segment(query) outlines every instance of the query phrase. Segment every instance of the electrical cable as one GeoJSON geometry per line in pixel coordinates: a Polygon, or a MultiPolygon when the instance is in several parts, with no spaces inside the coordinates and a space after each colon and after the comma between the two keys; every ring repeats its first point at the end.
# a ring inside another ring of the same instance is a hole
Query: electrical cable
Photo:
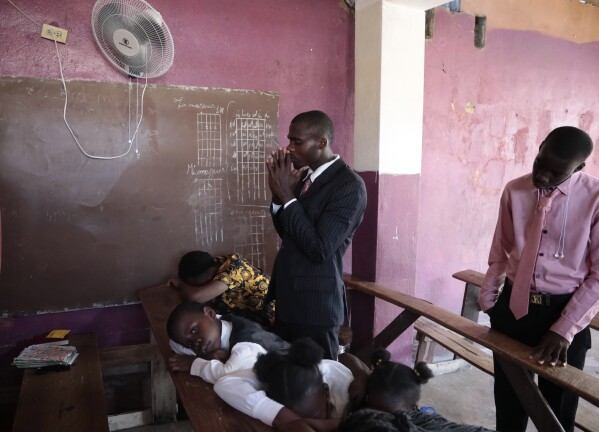
{"type": "MultiPolygon", "coordinates": [[[[68,122],[66,116],[68,101],[68,93],[63,71],[62,63],[56,38],[54,38],[55,47],[59,65],[61,79],[65,94],[65,101],[63,111],[63,120],[74,140],[82,153],[86,156],[93,159],[108,160],[116,159],[126,156],[130,151],[140,126],[143,116],[143,104],[145,93],[147,86],[147,76],[145,79],[145,84],[142,91],[141,102],[139,98],[139,81],[137,78],[136,95],[136,119],[139,114],[139,120],[132,138],[130,134],[131,126],[131,77],[129,77],[128,96],[129,94],[129,112],[128,121],[129,125],[128,136],[130,138],[128,142],[129,144],[127,151],[119,155],[113,156],[103,156],[93,155],[85,151],[79,142],[68,122]],[[141,111],[139,106],[141,103],[141,111]]],[[[10,0],[7,0],[10,4],[34,24],[41,28],[43,26],[30,17],[10,0]]],[[[136,148],[136,153],[139,153],[136,148]]]]}

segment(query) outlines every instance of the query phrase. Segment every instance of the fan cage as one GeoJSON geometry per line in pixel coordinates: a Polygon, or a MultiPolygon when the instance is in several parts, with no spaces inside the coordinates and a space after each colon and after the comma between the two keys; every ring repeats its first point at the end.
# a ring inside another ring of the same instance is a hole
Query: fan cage
{"type": "Polygon", "coordinates": [[[155,78],[164,74],[172,65],[174,57],[174,47],[172,37],[168,27],[158,12],[148,3],[142,0],[98,0],[94,6],[91,19],[94,36],[102,52],[113,65],[128,75],[139,78],[155,78]],[[128,56],[121,53],[113,40],[113,34],[118,29],[124,29],[135,37],[139,43],[140,49],[136,56],[128,56]]]}

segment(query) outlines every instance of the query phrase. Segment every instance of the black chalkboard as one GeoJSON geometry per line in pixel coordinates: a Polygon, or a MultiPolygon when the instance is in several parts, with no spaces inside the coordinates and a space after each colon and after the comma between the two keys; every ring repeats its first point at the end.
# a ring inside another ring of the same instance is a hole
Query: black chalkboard
{"type": "Polygon", "coordinates": [[[255,265],[269,272],[276,252],[276,235],[269,216],[270,195],[265,168],[265,158],[278,144],[278,94],[269,92],[156,85],[148,85],[142,106],[140,101],[144,83],[136,84],[81,81],[67,81],[69,103],[67,118],[84,151],[93,156],[113,157],[126,153],[137,122],[142,117],[141,126],[126,156],[108,160],[89,159],[78,147],[63,121],[64,92],[60,80],[0,77],[0,208],[2,212],[2,263],[0,277],[0,314],[7,316],[95,307],[136,302],[138,289],[163,282],[175,272],[179,257],[188,250],[203,249],[215,254],[238,252],[255,265]]]}

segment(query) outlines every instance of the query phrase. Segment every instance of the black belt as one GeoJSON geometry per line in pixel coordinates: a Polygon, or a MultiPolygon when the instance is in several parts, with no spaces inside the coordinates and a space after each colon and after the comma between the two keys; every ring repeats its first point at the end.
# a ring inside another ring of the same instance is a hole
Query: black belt
{"type": "Polygon", "coordinates": [[[530,292],[529,295],[529,303],[532,304],[543,305],[547,306],[551,304],[551,299],[552,295],[535,292],[530,292]]]}
{"type": "MultiPolygon", "coordinates": [[[[529,291],[529,303],[539,305],[548,306],[552,304],[563,304],[565,300],[567,302],[572,295],[572,293],[564,294],[550,294],[533,291],[529,291]]],[[[504,290],[505,290],[511,293],[512,281],[506,278],[504,286],[504,290]]]]}

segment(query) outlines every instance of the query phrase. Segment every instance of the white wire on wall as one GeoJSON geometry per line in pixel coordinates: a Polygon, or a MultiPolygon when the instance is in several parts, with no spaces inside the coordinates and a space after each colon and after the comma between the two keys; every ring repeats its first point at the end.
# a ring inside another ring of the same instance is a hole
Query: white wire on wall
{"type": "MultiPolygon", "coordinates": [[[[117,159],[125,156],[130,152],[142,121],[143,117],[143,102],[147,85],[147,76],[146,78],[140,101],[139,94],[139,81],[137,78],[136,97],[136,118],[139,112],[140,114],[133,136],[128,139],[128,148],[123,154],[112,156],[101,156],[88,153],[79,142],[67,120],[66,115],[68,103],[68,93],[60,55],[58,48],[58,44],[54,38],[56,53],[58,60],[61,78],[65,94],[65,98],[63,112],[63,119],[66,126],[81,152],[87,157],[92,159],[107,160],[117,159]]],[[[129,126],[128,136],[130,136],[131,126],[131,77],[129,77],[128,96],[129,94],[129,114],[128,118],[129,126]]],[[[10,0],[7,1],[33,23],[42,29],[42,25],[31,18],[10,0]]]]}

